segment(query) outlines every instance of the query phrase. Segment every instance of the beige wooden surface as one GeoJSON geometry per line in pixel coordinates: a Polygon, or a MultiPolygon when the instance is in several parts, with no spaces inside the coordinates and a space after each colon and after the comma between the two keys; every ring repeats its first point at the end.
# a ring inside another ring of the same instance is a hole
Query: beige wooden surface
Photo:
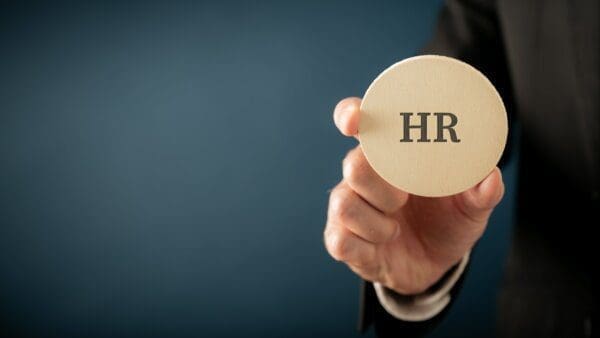
{"type": "Polygon", "coordinates": [[[506,112],[501,98],[489,80],[477,70],[466,63],[447,57],[428,55],[406,59],[391,66],[378,76],[370,86],[363,97],[359,128],[360,144],[369,162],[379,175],[393,185],[410,193],[423,196],[446,196],[464,191],[480,182],[496,165],[504,149],[508,130],[506,112]],[[448,130],[443,130],[448,142],[433,142],[437,135],[437,121],[434,115],[428,116],[427,135],[431,142],[415,142],[420,136],[420,130],[412,128],[410,132],[414,142],[400,142],[404,135],[402,112],[414,112],[411,123],[416,124],[421,122],[416,112],[450,112],[458,118],[454,128],[460,142],[451,142],[448,130]]]}

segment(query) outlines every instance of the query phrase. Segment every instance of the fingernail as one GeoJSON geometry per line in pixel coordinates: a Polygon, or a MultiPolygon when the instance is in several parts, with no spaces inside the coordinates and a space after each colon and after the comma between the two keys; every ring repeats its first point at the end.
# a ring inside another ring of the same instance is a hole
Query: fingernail
{"type": "Polygon", "coordinates": [[[341,107],[340,108],[340,112],[344,113],[348,113],[355,109],[355,106],[354,102],[345,102],[343,106],[341,107]]]}
{"type": "Polygon", "coordinates": [[[480,182],[477,186],[477,191],[478,193],[482,191],[486,185],[491,184],[489,183],[492,178],[493,173],[496,169],[493,170],[488,176],[484,178],[484,180],[480,182]]]}

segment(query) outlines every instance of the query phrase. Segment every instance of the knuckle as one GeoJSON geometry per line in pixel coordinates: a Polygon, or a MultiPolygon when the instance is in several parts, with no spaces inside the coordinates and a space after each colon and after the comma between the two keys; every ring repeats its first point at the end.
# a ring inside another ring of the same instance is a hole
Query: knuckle
{"type": "Polygon", "coordinates": [[[381,227],[379,235],[379,239],[381,242],[385,242],[391,239],[396,233],[398,225],[392,222],[381,227]]]}
{"type": "Polygon", "coordinates": [[[374,226],[370,223],[363,222],[360,226],[357,226],[357,231],[359,231],[363,237],[372,242],[377,243],[383,243],[388,240],[386,235],[387,231],[385,228],[384,224],[378,224],[378,226],[374,226]]]}
{"type": "Polygon", "coordinates": [[[326,234],[326,246],[328,251],[333,258],[338,261],[343,261],[347,258],[348,252],[347,237],[344,232],[337,230],[339,231],[331,231],[326,234]]]}
{"type": "Polygon", "coordinates": [[[345,189],[338,189],[331,194],[330,203],[330,216],[336,220],[343,223],[353,219],[353,209],[354,200],[352,192],[345,189]]]}
{"type": "Polygon", "coordinates": [[[373,267],[374,265],[374,258],[368,251],[366,252],[361,252],[361,254],[357,256],[356,260],[353,262],[355,266],[359,267],[363,269],[369,269],[373,267]]]}
{"type": "Polygon", "coordinates": [[[392,190],[391,192],[386,193],[386,198],[381,199],[380,209],[384,212],[390,214],[392,214],[399,210],[402,206],[406,204],[408,198],[408,194],[401,192],[392,190]]]}
{"type": "Polygon", "coordinates": [[[368,170],[368,165],[364,157],[358,154],[359,150],[354,150],[348,154],[343,163],[343,176],[349,183],[354,184],[359,184],[363,182],[367,178],[368,170]]]}

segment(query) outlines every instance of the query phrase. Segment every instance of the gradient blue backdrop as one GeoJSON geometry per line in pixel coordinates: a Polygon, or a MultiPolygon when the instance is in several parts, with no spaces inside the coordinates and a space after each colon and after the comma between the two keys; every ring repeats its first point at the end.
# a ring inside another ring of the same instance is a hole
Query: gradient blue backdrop
{"type": "MultiPolygon", "coordinates": [[[[0,333],[26,336],[103,337],[357,336],[358,279],[342,265],[330,260],[321,243],[328,193],[340,178],[340,160],[356,142],[339,135],[332,123],[331,109],[344,96],[360,96],[379,72],[400,59],[413,55],[431,33],[440,1],[319,1],[273,2],[215,1],[175,3],[21,4],[0,7],[0,333]]],[[[510,230],[513,170],[510,166],[506,178],[509,182],[508,197],[497,212],[477,252],[461,298],[433,336],[488,336],[493,328],[495,299],[510,230]]]]}

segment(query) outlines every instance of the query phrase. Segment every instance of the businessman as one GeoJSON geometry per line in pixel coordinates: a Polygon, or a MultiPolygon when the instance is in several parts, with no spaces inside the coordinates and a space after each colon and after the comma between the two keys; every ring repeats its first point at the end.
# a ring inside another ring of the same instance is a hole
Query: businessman
{"type": "MultiPolygon", "coordinates": [[[[599,330],[596,318],[596,287],[593,276],[598,270],[595,229],[598,222],[600,181],[600,115],[598,101],[598,13],[598,1],[568,0],[448,0],[440,14],[435,34],[422,53],[446,55],[460,59],[480,69],[497,87],[505,101],[511,124],[517,119],[521,127],[517,218],[502,289],[498,298],[498,337],[590,337],[599,330]]],[[[346,264],[365,281],[363,285],[360,328],[364,329],[373,322],[379,336],[422,336],[435,326],[458,295],[462,280],[467,272],[470,256],[478,253],[472,249],[485,230],[489,217],[505,192],[501,169],[497,167],[477,185],[457,195],[440,198],[427,198],[411,195],[390,185],[375,173],[366,160],[359,145],[348,153],[343,162],[343,179],[331,192],[324,236],[326,248],[333,258],[346,264]]],[[[335,107],[333,118],[338,129],[344,136],[357,136],[360,98],[346,98],[335,107]]]]}

